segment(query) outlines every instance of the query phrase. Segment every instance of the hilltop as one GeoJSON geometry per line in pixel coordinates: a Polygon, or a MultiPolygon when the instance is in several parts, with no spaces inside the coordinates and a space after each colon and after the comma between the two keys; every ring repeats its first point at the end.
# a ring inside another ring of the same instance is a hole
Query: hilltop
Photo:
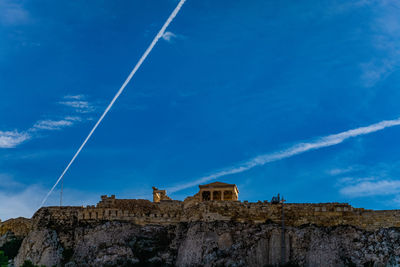
{"type": "Polygon", "coordinates": [[[215,183],[200,187],[200,192],[181,201],[173,200],[164,191],[153,187],[153,202],[141,199],[119,199],[114,196],[101,196],[101,201],[95,206],[79,207],[44,207],[37,211],[31,219],[19,218],[0,223],[0,246],[13,242],[20,245],[16,249],[14,263],[18,267],[26,260],[42,265],[51,266],[224,266],[259,266],[276,265],[283,262],[295,266],[391,266],[400,260],[400,210],[378,211],[355,208],[346,203],[317,203],[313,204],[293,203],[285,203],[279,196],[270,201],[249,202],[237,200],[238,192],[236,186],[222,183],[215,183]]]}

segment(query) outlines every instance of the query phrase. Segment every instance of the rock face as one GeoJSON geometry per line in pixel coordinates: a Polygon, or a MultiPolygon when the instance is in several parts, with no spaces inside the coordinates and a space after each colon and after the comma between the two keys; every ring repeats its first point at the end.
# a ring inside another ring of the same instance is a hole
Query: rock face
{"type": "Polygon", "coordinates": [[[39,265],[43,265],[50,266],[57,265],[62,257],[63,248],[58,238],[56,231],[48,229],[44,229],[42,230],[35,230],[31,231],[28,235],[23,241],[21,247],[17,256],[14,261],[15,266],[19,266],[23,264],[25,260],[29,260],[34,263],[39,265]]]}
{"type": "Polygon", "coordinates": [[[9,231],[8,230],[5,234],[0,236],[0,248],[4,246],[6,244],[16,239],[16,237],[14,233],[15,232],[9,231]]]}
{"type": "Polygon", "coordinates": [[[12,232],[16,237],[25,237],[29,232],[31,228],[32,224],[30,219],[19,217],[20,218],[12,219],[8,220],[4,222],[0,222],[0,236],[2,236],[8,232],[12,232]]]}
{"type": "Polygon", "coordinates": [[[67,216],[55,220],[49,210],[43,209],[34,216],[32,229],[24,240],[15,261],[17,267],[26,259],[36,264],[43,264],[47,266],[201,266],[263,266],[280,264],[283,250],[285,255],[285,262],[301,266],[397,266],[400,259],[400,228],[385,228],[369,231],[351,226],[340,226],[328,227],[312,225],[288,226],[285,230],[285,243],[281,245],[282,233],[280,225],[272,222],[257,223],[249,222],[223,221],[203,222],[199,221],[178,223],[169,225],[139,225],[125,221],[102,221],[82,222],[67,216]]]}

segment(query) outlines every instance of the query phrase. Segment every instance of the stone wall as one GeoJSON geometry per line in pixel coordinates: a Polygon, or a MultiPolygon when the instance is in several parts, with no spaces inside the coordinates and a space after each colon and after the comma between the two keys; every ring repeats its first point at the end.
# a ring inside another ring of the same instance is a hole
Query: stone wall
{"type": "MultiPolygon", "coordinates": [[[[186,201],[164,201],[153,203],[147,200],[132,200],[103,196],[101,201],[95,206],[79,207],[44,207],[37,211],[31,220],[22,220],[23,227],[18,229],[27,233],[14,263],[18,266],[25,260],[30,260],[36,264],[55,265],[60,266],[69,260],[71,266],[120,266],[124,264],[147,266],[156,263],[163,266],[232,266],[264,266],[268,264],[275,265],[281,261],[282,235],[281,221],[283,207],[285,222],[285,262],[297,263],[302,266],[398,266],[391,263],[400,263],[400,210],[378,211],[354,208],[345,203],[329,203],[307,204],[292,203],[284,204],[272,204],[266,201],[254,203],[235,201],[208,201],[204,202],[186,201]],[[73,252],[67,259],[63,250],[73,252]]],[[[0,224],[0,230],[17,229],[16,221],[8,221],[0,224]]]]}
{"type": "MultiPolygon", "coordinates": [[[[104,198],[95,206],[88,206],[84,208],[77,207],[73,209],[76,219],[81,222],[102,221],[130,221],[138,225],[157,224],[165,225],[182,222],[205,221],[229,221],[262,223],[269,221],[281,224],[282,216],[282,204],[272,204],[266,201],[254,203],[235,201],[222,201],[192,202],[187,203],[180,201],[162,201],[158,203],[154,203],[147,200],[125,199],[117,199],[113,196],[104,198]]],[[[309,204],[289,203],[283,205],[284,209],[285,226],[298,226],[310,224],[321,226],[329,226],[350,225],[369,230],[392,227],[400,227],[400,210],[388,210],[384,211],[367,210],[360,208],[354,208],[346,203],[327,203],[309,204]]],[[[63,209],[57,216],[65,219],[67,207],[63,209]]],[[[55,211],[60,208],[54,207],[55,211]]]]}

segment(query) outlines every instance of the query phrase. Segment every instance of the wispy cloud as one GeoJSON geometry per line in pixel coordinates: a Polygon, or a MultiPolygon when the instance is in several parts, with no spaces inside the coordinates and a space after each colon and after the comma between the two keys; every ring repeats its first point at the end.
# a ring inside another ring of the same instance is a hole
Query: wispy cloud
{"type": "MultiPolygon", "coordinates": [[[[41,185],[36,184],[27,186],[20,183],[10,178],[12,176],[6,175],[8,187],[4,187],[0,186],[0,203],[6,203],[6,205],[1,205],[0,212],[0,219],[5,220],[18,217],[25,217],[29,218],[33,215],[40,203],[43,195],[46,193],[46,189],[41,185]]],[[[89,193],[81,191],[67,189],[64,190],[64,203],[67,205],[74,205],[78,206],[91,204],[95,204],[98,200],[100,194],[94,193],[89,193]]],[[[59,205],[59,194],[54,194],[50,200],[49,198],[49,205],[53,205],[55,206],[59,205]]],[[[4,178],[0,173],[0,179],[4,178]]]]}
{"type": "Polygon", "coordinates": [[[86,96],[82,95],[69,95],[62,98],[66,101],[59,102],[57,103],[73,108],[74,112],[81,113],[79,116],[73,115],[58,116],[58,119],[52,119],[39,120],[35,122],[33,126],[29,128],[24,130],[4,131],[0,131],[0,148],[14,148],[26,141],[39,136],[36,134],[40,131],[52,131],[61,130],[68,127],[72,127],[74,125],[79,122],[86,121],[92,119],[89,117],[85,117],[83,113],[88,113],[94,111],[95,109],[92,104],[84,100],[86,96]]]}
{"type": "Polygon", "coordinates": [[[42,120],[35,123],[33,127],[34,130],[59,130],[63,128],[72,126],[73,125],[73,121],[64,119],[62,120],[42,120]]]}
{"type": "Polygon", "coordinates": [[[193,181],[168,188],[168,192],[176,192],[188,188],[225,176],[240,173],[246,171],[255,167],[264,165],[268,163],[284,159],[310,151],[339,144],[350,138],[361,136],[395,126],[400,125],[400,118],[397,119],[384,121],[364,127],[357,128],[336,134],[330,135],[323,137],[317,138],[309,142],[301,142],[283,150],[258,156],[247,161],[241,164],[236,165],[217,172],[204,177],[202,177],[193,181]]]}
{"type": "Polygon", "coordinates": [[[34,125],[29,131],[45,130],[49,130],[51,131],[56,130],[60,130],[66,127],[70,127],[74,125],[74,123],[82,121],[83,120],[79,117],[75,116],[66,116],[66,117],[60,120],[41,120],[35,123],[34,125]]]}
{"type": "Polygon", "coordinates": [[[35,205],[38,201],[38,195],[43,191],[40,187],[36,186],[31,186],[20,191],[16,192],[0,191],[0,203],[7,203],[7,205],[2,205],[0,212],[0,217],[3,221],[11,218],[20,217],[26,217],[30,218],[32,216],[35,209],[35,205]]]}
{"type": "Polygon", "coordinates": [[[186,39],[186,37],[184,35],[178,34],[173,33],[173,32],[168,31],[164,33],[162,37],[163,39],[164,40],[170,43],[172,43],[176,40],[179,40],[186,39]]]}
{"type": "Polygon", "coordinates": [[[28,22],[29,20],[29,15],[25,8],[21,4],[16,1],[8,0],[0,0],[0,24],[2,24],[8,26],[13,25],[17,25],[28,22]]]}
{"type": "Polygon", "coordinates": [[[350,167],[342,168],[337,168],[331,169],[327,171],[328,174],[334,176],[341,175],[356,171],[358,170],[358,167],[356,166],[348,166],[350,167]]]}
{"type": "Polygon", "coordinates": [[[16,131],[0,131],[0,148],[13,148],[21,144],[25,141],[29,140],[31,137],[28,133],[24,132],[19,132],[15,130],[16,131]]]}
{"type": "Polygon", "coordinates": [[[69,95],[64,97],[64,101],[60,101],[59,104],[69,107],[73,108],[75,112],[80,113],[89,113],[95,111],[95,107],[92,104],[85,100],[86,97],[83,95],[69,95]]]}
{"type": "Polygon", "coordinates": [[[391,204],[395,204],[399,206],[400,204],[400,195],[398,195],[393,198],[395,199],[392,199],[391,204]]]}
{"type": "Polygon", "coordinates": [[[371,87],[373,86],[380,81],[386,79],[394,70],[396,66],[395,62],[394,61],[390,59],[391,60],[384,59],[386,60],[381,60],[377,61],[377,60],[366,63],[361,64],[361,68],[363,73],[361,78],[363,81],[365,87],[371,87]]]}
{"type": "Polygon", "coordinates": [[[71,100],[71,99],[74,100],[81,100],[86,98],[86,96],[82,94],[77,94],[79,95],[68,95],[64,96],[64,99],[71,100]]]}
{"type": "Polygon", "coordinates": [[[370,27],[373,33],[371,41],[372,46],[376,49],[377,53],[374,53],[372,58],[367,62],[360,64],[362,72],[361,79],[365,87],[371,87],[390,76],[393,72],[397,70],[399,66],[400,54],[400,47],[399,43],[400,39],[400,19],[398,15],[400,8],[400,3],[393,1],[374,1],[373,14],[374,12],[370,27]]]}
{"type": "Polygon", "coordinates": [[[398,177],[400,173],[399,171],[400,161],[393,161],[389,163],[385,162],[378,162],[372,165],[358,165],[351,169],[353,171],[337,174],[346,176],[342,177],[338,177],[336,185],[340,194],[348,198],[365,198],[377,196],[382,196],[381,200],[382,204],[393,207],[394,204],[398,204],[396,200],[400,200],[400,179],[396,179],[392,177],[398,177]],[[394,200],[390,198],[396,198],[394,200]]]}
{"type": "Polygon", "coordinates": [[[369,196],[388,195],[392,195],[400,193],[400,180],[387,180],[371,181],[371,178],[364,179],[357,179],[356,182],[350,180],[353,184],[345,186],[340,190],[340,193],[348,197],[365,197],[369,196]]]}
{"type": "Polygon", "coordinates": [[[88,101],[80,101],[76,100],[78,101],[66,101],[60,102],[60,104],[74,108],[76,112],[81,113],[88,113],[94,111],[94,107],[90,105],[88,101]]]}
{"type": "Polygon", "coordinates": [[[169,31],[168,31],[164,33],[162,37],[165,41],[171,42],[173,39],[177,37],[177,35],[169,31]]]}
{"type": "Polygon", "coordinates": [[[11,175],[4,173],[0,173],[0,182],[1,180],[0,186],[0,190],[3,189],[7,189],[21,187],[22,185],[22,184],[14,180],[11,175]]]}
{"type": "Polygon", "coordinates": [[[5,173],[0,173],[0,203],[7,203],[7,205],[1,205],[0,212],[0,219],[3,220],[22,216],[25,217],[31,217],[35,208],[35,202],[39,202],[39,194],[44,190],[37,185],[26,186],[22,184],[14,179],[13,175],[5,173]]]}

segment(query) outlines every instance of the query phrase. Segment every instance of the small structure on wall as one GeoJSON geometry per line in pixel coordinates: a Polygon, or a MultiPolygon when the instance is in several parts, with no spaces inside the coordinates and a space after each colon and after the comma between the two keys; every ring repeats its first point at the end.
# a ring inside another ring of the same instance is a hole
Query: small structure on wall
{"type": "Polygon", "coordinates": [[[159,202],[163,200],[172,200],[171,198],[167,196],[166,191],[167,190],[159,190],[159,189],[155,187],[151,187],[153,188],[153,202],[159,202]]]}
{"type": "Polygon", "coordinates": [[[200,190],[198,194],[199,194],[201,202],[202,201],[237,201],[239,192],[237,187],[235,184],[231,184],[220,182],[214,182],[209,184],[203,185],[199,185],[200,190]]]}

